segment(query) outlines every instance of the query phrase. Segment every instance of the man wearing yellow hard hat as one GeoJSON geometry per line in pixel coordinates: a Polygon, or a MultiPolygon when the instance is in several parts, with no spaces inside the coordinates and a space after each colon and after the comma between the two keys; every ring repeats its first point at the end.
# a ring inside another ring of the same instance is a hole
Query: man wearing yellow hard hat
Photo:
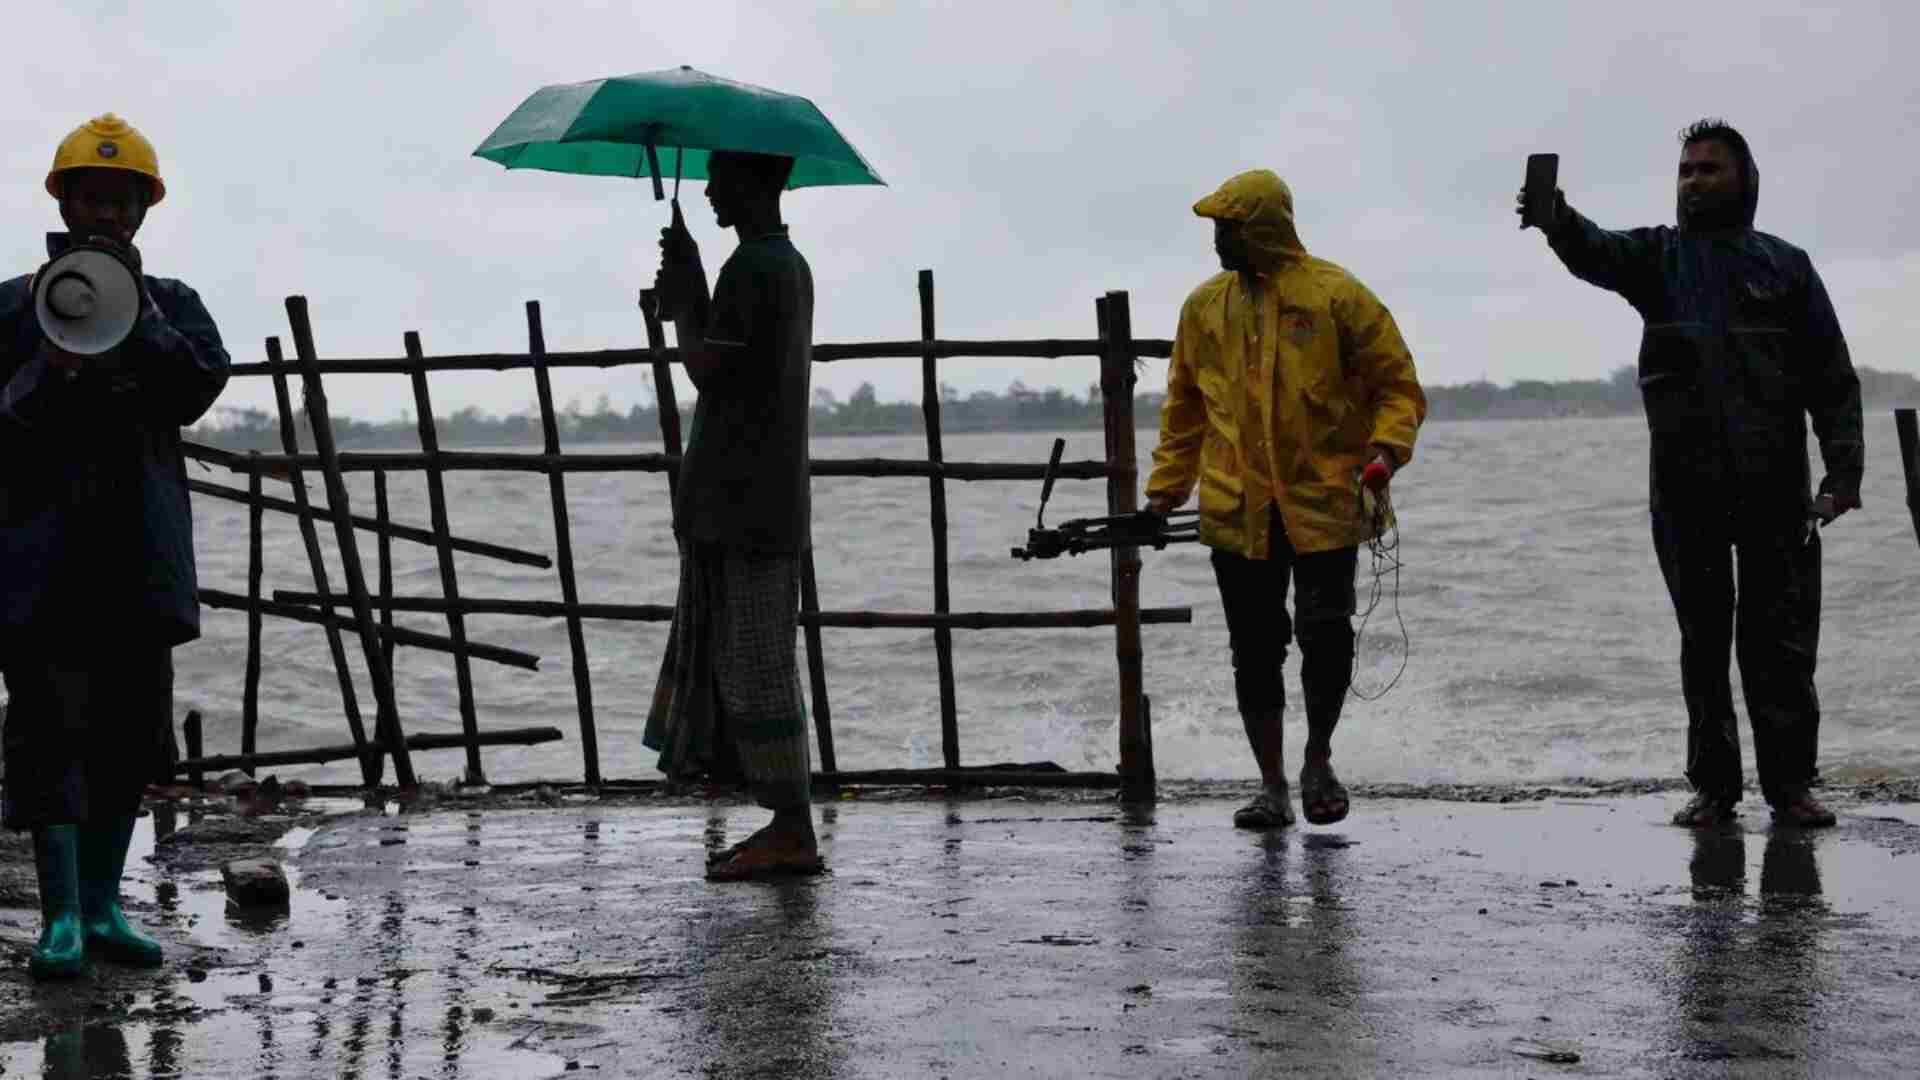
{"type": "Polygon", "coordinates": [[[1192,208],[1211,223],[1222,270],[1192,291],[1180,314],[1152,473],[1146,487],[1149,509],[1164,515],[1182,504],[1197,486],[1200,540],[1210,547],[1228,629],[1237,703],[1263,782],[1262,791],[1234,816],[1236,826],[1266,829],[1294,823],[1282,762],[1284,693],[1282,665],[1297,632],[1307,733],[1300,779],[1302,809],[1310,824],[1332,824],[1347,817],[1350,797],[1331,766],[1332,740],[1350,685],[1354,655],[1355,576],[1358,546],[1376,537],[1387,522],[1375,495],[1362,496],[1362,485],[1382,494],[1395,471],[1409,462],[1427,406],[1410,353],[1387,307],[1349,271],[1307,253],[1296,231],[1292,192],[1273,171],[1255,170],[1234,176],[1192,208]],[[1294,619],[1285,611],[1291,585],[1294,619]]]}
{"type": "Polygon", "coordinates": [[[40,979],[78,974],[91,956],[148,966],[160,963],[160,946],[128,925],[119,904],[119,884],[143,788],[163,763],[171,713],[172,648],[199,635],[192,524],[179,431],[207,411],[226,383],[231,362],[215,325],[196,293],[179,281],[144,275],[133,240],[148,211],[167,194],[157,157],[145,136],[108,113],[82,125],[60,142],[44,185],[57,204],[67,231],[48,234],[49,267],[0,285],[0,668],[10,698],[4,724],[4,824],[33,834],[44,925],[29,968],[40,979]],[[53,269],[79,248],[94,252],[94,264],[125,268],[97,279],[53,269]],[[126,308],[126,324],[102,332],[99,315],[117,303],[126,308]],[[66,288],[57,317],[43,298],[66,288]]]}

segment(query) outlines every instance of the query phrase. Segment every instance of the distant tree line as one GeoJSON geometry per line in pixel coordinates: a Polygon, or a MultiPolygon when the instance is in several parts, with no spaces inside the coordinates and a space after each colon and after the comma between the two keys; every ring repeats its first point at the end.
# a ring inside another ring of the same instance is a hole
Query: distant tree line
{"type": "MultiPolygon", "coordinates": [[[[1634,367],[1618,367],[1607,379],[1558,381],[1520,380],[1504,387],[1487,381],[1426,388],[1432,420],[1572,418],[1638,414],[1642,406],[1634,367]]],[[[1090,385],[1084,399],[1055,387],[1036,391],[1017,379],[1003,393],[981,390],[963,396],[950,385],[940,385],[942,431],[968,432],[1099,429],[1104,407],[1098,384],[1090,385]]],[[[820,435],[905,434],[924,430],[923,406],[917,401],[880,402],[871,383],[862,383],[844,402],[827,388],[816,389],[811,408],[813,433],[820,435]]],[[[591,412],[572,401],[557,417],[563,444],[653,440],[659,437],[658,413],[651,403],[616,412],[603,394],[591,412]]],[[[540,443],[540,421],[532,412],[498,416],[470,407],[436,419],[438,438],[443,446],[500,446],[540,443]]],[[[187,438],[229,449],[275,451],[280,447],[277,417],[260,409],[221,409],[215,420],[188,430],[187,438]]],[[[415,420],[409,417],[377,423],[344,417],[333,420],[336,442],[344,448],[379,449],[419,446],[415,420]]],[[[1920,379],[1909,374],[1859,367],[1864,399],[1871,405],[1920,405],[1920,379]]],[[[1134,396],[1136,425],[1155,427],[1165,394],[1145,391],[1134,396]]],[[[311,447],[310,427],[304,411],[297,416],[303,446],[311,447]]]]}

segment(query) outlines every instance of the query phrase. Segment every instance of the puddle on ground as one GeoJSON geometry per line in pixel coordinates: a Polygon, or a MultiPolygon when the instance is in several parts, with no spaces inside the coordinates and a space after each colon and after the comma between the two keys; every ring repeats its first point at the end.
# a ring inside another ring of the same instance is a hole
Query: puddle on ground
{"type": "MultiPolygon", "coordinates": [[[[541,1025],[528,1021],[518,999],[486,1009],[466,1001],[503,1002],[510,979],[414,970],[405,897],[331,900],[303,886],[295,859],[320,829],[297,825],[278,840],[291,890],[288,906],[262,911],[230,906],[218,869],[179,873],[149,861],[156,847],[153,816],[137,821],[124,889],[134,919],[175,942],[167,967],[152,975],[125,973],[119,987],[81,986],[88,1008],[85,1020],[40,1040],[0,1044],[0,1078],[180,1078],[218,1075],[437,1076],[466,1079],[558,1077],[569,1070],[569,1060],[541,1049],[541,1025]],[[355,974],[337,968],[339,942],[385,936],[371,967],[355,974]],[[202,951],[182,957],[182,935],[202,951]]],[[[363,807],[344,801],[327,812],[352,812],[363,807]]]]}

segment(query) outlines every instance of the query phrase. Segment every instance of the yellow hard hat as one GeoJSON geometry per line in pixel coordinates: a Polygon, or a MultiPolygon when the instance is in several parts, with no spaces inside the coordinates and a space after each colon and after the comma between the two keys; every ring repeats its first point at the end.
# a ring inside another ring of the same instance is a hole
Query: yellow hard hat
{"type": "Polygon", "coordinates": [[[105,113],[78,127],[59,144],[45,186],[50,195],[57,199],[62,197],[60,178],[62,173],[78,168],[103,168],[128,170],[148,177],[152,184],[152,195],[148,205],[157,204],[165,195],[165,185],[160,175],[157,156],[151,143],[137,130],[113,113],[105,113]]]}

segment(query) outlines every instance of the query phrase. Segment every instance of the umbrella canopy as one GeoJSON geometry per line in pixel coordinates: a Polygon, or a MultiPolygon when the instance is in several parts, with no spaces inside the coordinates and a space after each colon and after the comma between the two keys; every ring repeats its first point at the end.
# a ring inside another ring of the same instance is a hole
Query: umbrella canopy
{"type": "Polygon", "coordinates": [[[667,176],[706,179],[710,151],[729,150],[788,156],[795,161],[788,188],[885,183],[810,100],[682,68],[545,87],[532,94],[473,153],[511,169],[530,168],[566,173],[654,178],[658,193],[661,159],[667,160],[667,176]]]}

